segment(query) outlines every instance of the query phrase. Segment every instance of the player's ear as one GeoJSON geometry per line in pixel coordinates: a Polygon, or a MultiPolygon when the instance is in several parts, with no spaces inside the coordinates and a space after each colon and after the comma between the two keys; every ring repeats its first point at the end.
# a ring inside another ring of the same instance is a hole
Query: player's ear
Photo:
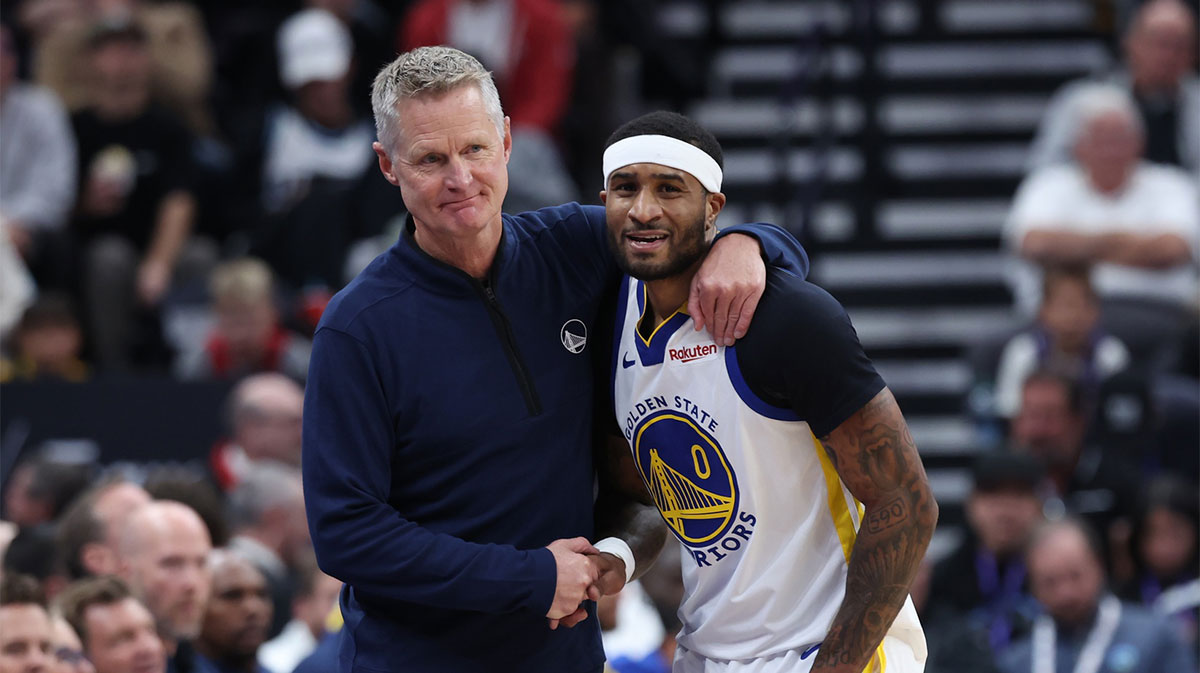
{"type": "Polygon", "coordinates": [[[726,202],[726,198],[724,194],[720,192],[711,192],[707,195],[706,202],[706,225],[713,226],[719,214],[723,208],[726,202]]]}
{"type": "Polygon", "coordinates": [[[599,193],[599,197],[601,204],[605,204],[606,206],[607,190],[601,190],[599,193]]]}

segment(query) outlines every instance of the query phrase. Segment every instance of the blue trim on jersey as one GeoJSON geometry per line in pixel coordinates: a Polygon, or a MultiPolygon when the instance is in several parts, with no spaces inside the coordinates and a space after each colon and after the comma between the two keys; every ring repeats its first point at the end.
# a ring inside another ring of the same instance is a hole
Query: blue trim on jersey
{"type": "Polygon", "coordinates": [[[636,293],[639,309],[639,321],[633,326],[634,332],[634,339],[638,352],[640,361],[643,366],[651,366],[660,364],[664,361],[666,346],[672,335],[690,320],[690,316],[681,309],[677,311],[663,323],[655,328],[648,343],[641,335],[639,328],[646,316],[648,305],[646,298],[646,287],[644,282],[637,281],[636,293]]]}
{"type": "Polygon", "coordinates": [[[804,420],[792,409],[778,407],[770,404],[758,397],[751,389],[743,377],[736,355],[736,346],[725,348],[724,354],[726,367],[731,383],[744,403],[758,414],[774,420],[787,421],[799,421],[804,420]]]}
{"type": "Polygon", "coordinates": [[[623,331],[628,302],[630,276],[623,274],[620,283],[619,293],[617,299],[614,327],[613,348],[610,384],[611,399],[615,402],[616,398],[616,389],[618,366],[618,362],[621,358],[621,352],[623,331]]]}

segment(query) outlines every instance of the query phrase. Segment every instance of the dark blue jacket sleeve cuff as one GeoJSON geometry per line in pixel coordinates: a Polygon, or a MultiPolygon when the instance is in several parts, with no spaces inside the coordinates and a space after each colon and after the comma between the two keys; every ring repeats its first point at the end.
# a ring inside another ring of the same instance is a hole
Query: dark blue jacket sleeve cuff
{"type": "Polygon", "coordinates": [[[557,566],[552,552],[547,548],[528,551],[538,579],[530,596],[528,607],[541,615],[547,614],[552,606],[557,586],[557,566]]]}

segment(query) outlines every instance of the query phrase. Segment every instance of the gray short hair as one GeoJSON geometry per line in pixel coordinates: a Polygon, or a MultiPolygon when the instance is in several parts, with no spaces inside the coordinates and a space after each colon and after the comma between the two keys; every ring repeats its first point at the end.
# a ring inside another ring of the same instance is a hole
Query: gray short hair
{"type": "Polygon", "coordinates": [[[235,532],[261,524],[263,516],[270,510],[277,507],[303,507],[301,476],[299,470],[291,467],[267,461],[263,461],[252,466],[241,478],[238,484],[229,495],[228,504],[228,518],[235,532]]]}
{"type": "Polygon", "coordinates": [[[424,95],[445,93],[466,85],[474,84],[479,88],[487,114],[492,120],[500,136],[504,137],[504,115],[498,92],[491,75],[476,58],[451,47],[437,46],[418,48],[401,54],[377,74],[372,89],[372,106],[378,138],[389,155],[397,148],[399,116],[396,107],[402,99],[412,99],[424,95]]]}
{"type": "Polygon", "coordinates": [[[1090,123],[1102,115],[1114,112],[1122,114],[1139,135],[1144,136],[1144,124],[1139,109],[1128,91],[1115,85],[1103,83],[1086,84],[1076,92],[1073,98],[1076,125],[1074,131],[1076,141],[1082,139],[1090,123]]]}

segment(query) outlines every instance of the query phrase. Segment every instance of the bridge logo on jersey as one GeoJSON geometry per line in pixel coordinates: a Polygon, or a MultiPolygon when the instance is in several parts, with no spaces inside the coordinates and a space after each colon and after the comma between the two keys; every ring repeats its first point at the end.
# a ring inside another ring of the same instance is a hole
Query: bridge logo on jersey
{"type": "Polygon", "coordinates": [[[726,532],[734,521],[738,502],[738,492],[735,474],[718,442],[693,418],[683,411],[666,410],[644,417],[633,434],[633,450],[638,469],[665,521],[685,544],[694,547],[707,546],[726,532]]]}

